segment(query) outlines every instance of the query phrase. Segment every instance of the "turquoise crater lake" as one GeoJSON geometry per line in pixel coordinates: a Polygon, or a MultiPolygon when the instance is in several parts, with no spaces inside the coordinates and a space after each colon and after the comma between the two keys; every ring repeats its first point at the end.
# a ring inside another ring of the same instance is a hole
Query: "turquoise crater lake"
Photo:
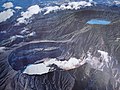
{"type": "Polygon", "coordinates": [[[107,25],[111,23],[111,21],[104,20],[100,19],[92,19],[88,21],[87,24],[91,24],[94,25],[92,24],[101,25],[107,25]]]}

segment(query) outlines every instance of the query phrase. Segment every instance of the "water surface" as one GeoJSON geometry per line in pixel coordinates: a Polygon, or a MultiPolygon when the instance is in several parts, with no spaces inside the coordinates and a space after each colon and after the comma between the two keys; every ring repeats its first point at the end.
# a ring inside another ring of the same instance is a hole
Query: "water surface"
{"type": "Polygon", "coordinates": [[[107,25],[111,23],[112,22],[107,20],[101,19],[102,20],[98,19],[92,19],[88,21],[87,24],[92,24],[103,25],[107,25]]]}

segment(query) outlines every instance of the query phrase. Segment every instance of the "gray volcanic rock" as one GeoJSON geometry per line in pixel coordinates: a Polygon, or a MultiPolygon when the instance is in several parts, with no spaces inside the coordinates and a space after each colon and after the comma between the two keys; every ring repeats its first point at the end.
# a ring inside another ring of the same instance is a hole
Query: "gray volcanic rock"
{"type": "MultiPolygon", "coordinates": [[[[0,45],[5,48],[0,51],[0,90],[120,90],[120,11],[109,11],[88,9],[84,10],[74,11],[60,11],[56,13],[52,13],[44,16],[36,15],[34,19],[30,24],[18,26],[13,26],[10,30],[11,32],[13,28],[13,32],[7,33],[2,37],[6,38],[1,40],[2,42],[0,45]],[[67,61],[72,57],[83,60],[88,57],[88,53],[92,54],[91,55],[91,59],[93,57],[92,61],[95,57],[95,60],[99,60],[99,62],[105,61],[105,56],[102,57],[98,51],[99,50],[109,53],[108,54],[110,61],[104,64],[102,70],[97,69],[95,65],[92,66],[91,63],[87,62],[84,64],[74,69],[70,70],[64,70],[60,68],[56,68],[54,71],[41,75],[32,75],[24,74],[23,72],[26,67],[31,64],[35,64],[35,62],[39,60],[38,64],[39,63],[43,63],[45,58],[56,58],[62,61],[67,60],[67,61]],[[11,36],[19,34],[23,29],[23,28],[27,28],[31,32],[36,32],[36,35],[32,37],[26,37],[22,40],[19,41],[18,39],[12,40],[8,39],[8,35],[11,36]],[[92,19],[103,19],[111,21],[111,23],[107,25],[95,25],[87,24],[86,22],[92,19]]],[[[7,26],[4,28],[10,28],[7,26]]]]}

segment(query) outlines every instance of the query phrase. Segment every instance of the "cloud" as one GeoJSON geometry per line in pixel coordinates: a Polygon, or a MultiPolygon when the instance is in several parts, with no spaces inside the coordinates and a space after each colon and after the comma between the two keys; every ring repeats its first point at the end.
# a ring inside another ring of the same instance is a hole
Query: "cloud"
{"type": "Polygon", "coordinates": [[[6,8],[4,9],[12,8],[13,7],[13,3],[11,2],[6,2],[8,3],[4,3],[2,7],[6,8]]]}
{"type": "Polygon", "coordinates": [[[1,12],[0,13],[0,23],[3,22],[12,17],[15,11],[12,9],[8,9],[8,10],[1,12]]]}
{"type": "Polygon", "coordinates": [[[19,10],[23,8],[19,6],[18,6],[17,6],[14,8],[19,10]]]}
{"type": "Polygon", "coordinates": [[[21,17],[17,19],[18,23],[18,24],[23,23],[27,23],[26,19],[28,19],[32,17],[33,15],[38,14],[41,10],[41,8],[37,5],[32,5],[34,6],[30,6],[27,10],[26,12],[21,12],[21,17]]]}

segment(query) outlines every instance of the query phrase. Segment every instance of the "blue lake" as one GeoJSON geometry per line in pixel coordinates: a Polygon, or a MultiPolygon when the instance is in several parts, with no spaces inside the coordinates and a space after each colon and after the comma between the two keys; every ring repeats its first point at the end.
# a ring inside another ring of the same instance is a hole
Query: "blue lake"
{"type": "Polygon", "coordinates": [[[104,20],[100,19],[92,19],[88,21],[87,24],[92,24],[103,25],[107,25],[111,23],[111,21],[104,20]]]}

